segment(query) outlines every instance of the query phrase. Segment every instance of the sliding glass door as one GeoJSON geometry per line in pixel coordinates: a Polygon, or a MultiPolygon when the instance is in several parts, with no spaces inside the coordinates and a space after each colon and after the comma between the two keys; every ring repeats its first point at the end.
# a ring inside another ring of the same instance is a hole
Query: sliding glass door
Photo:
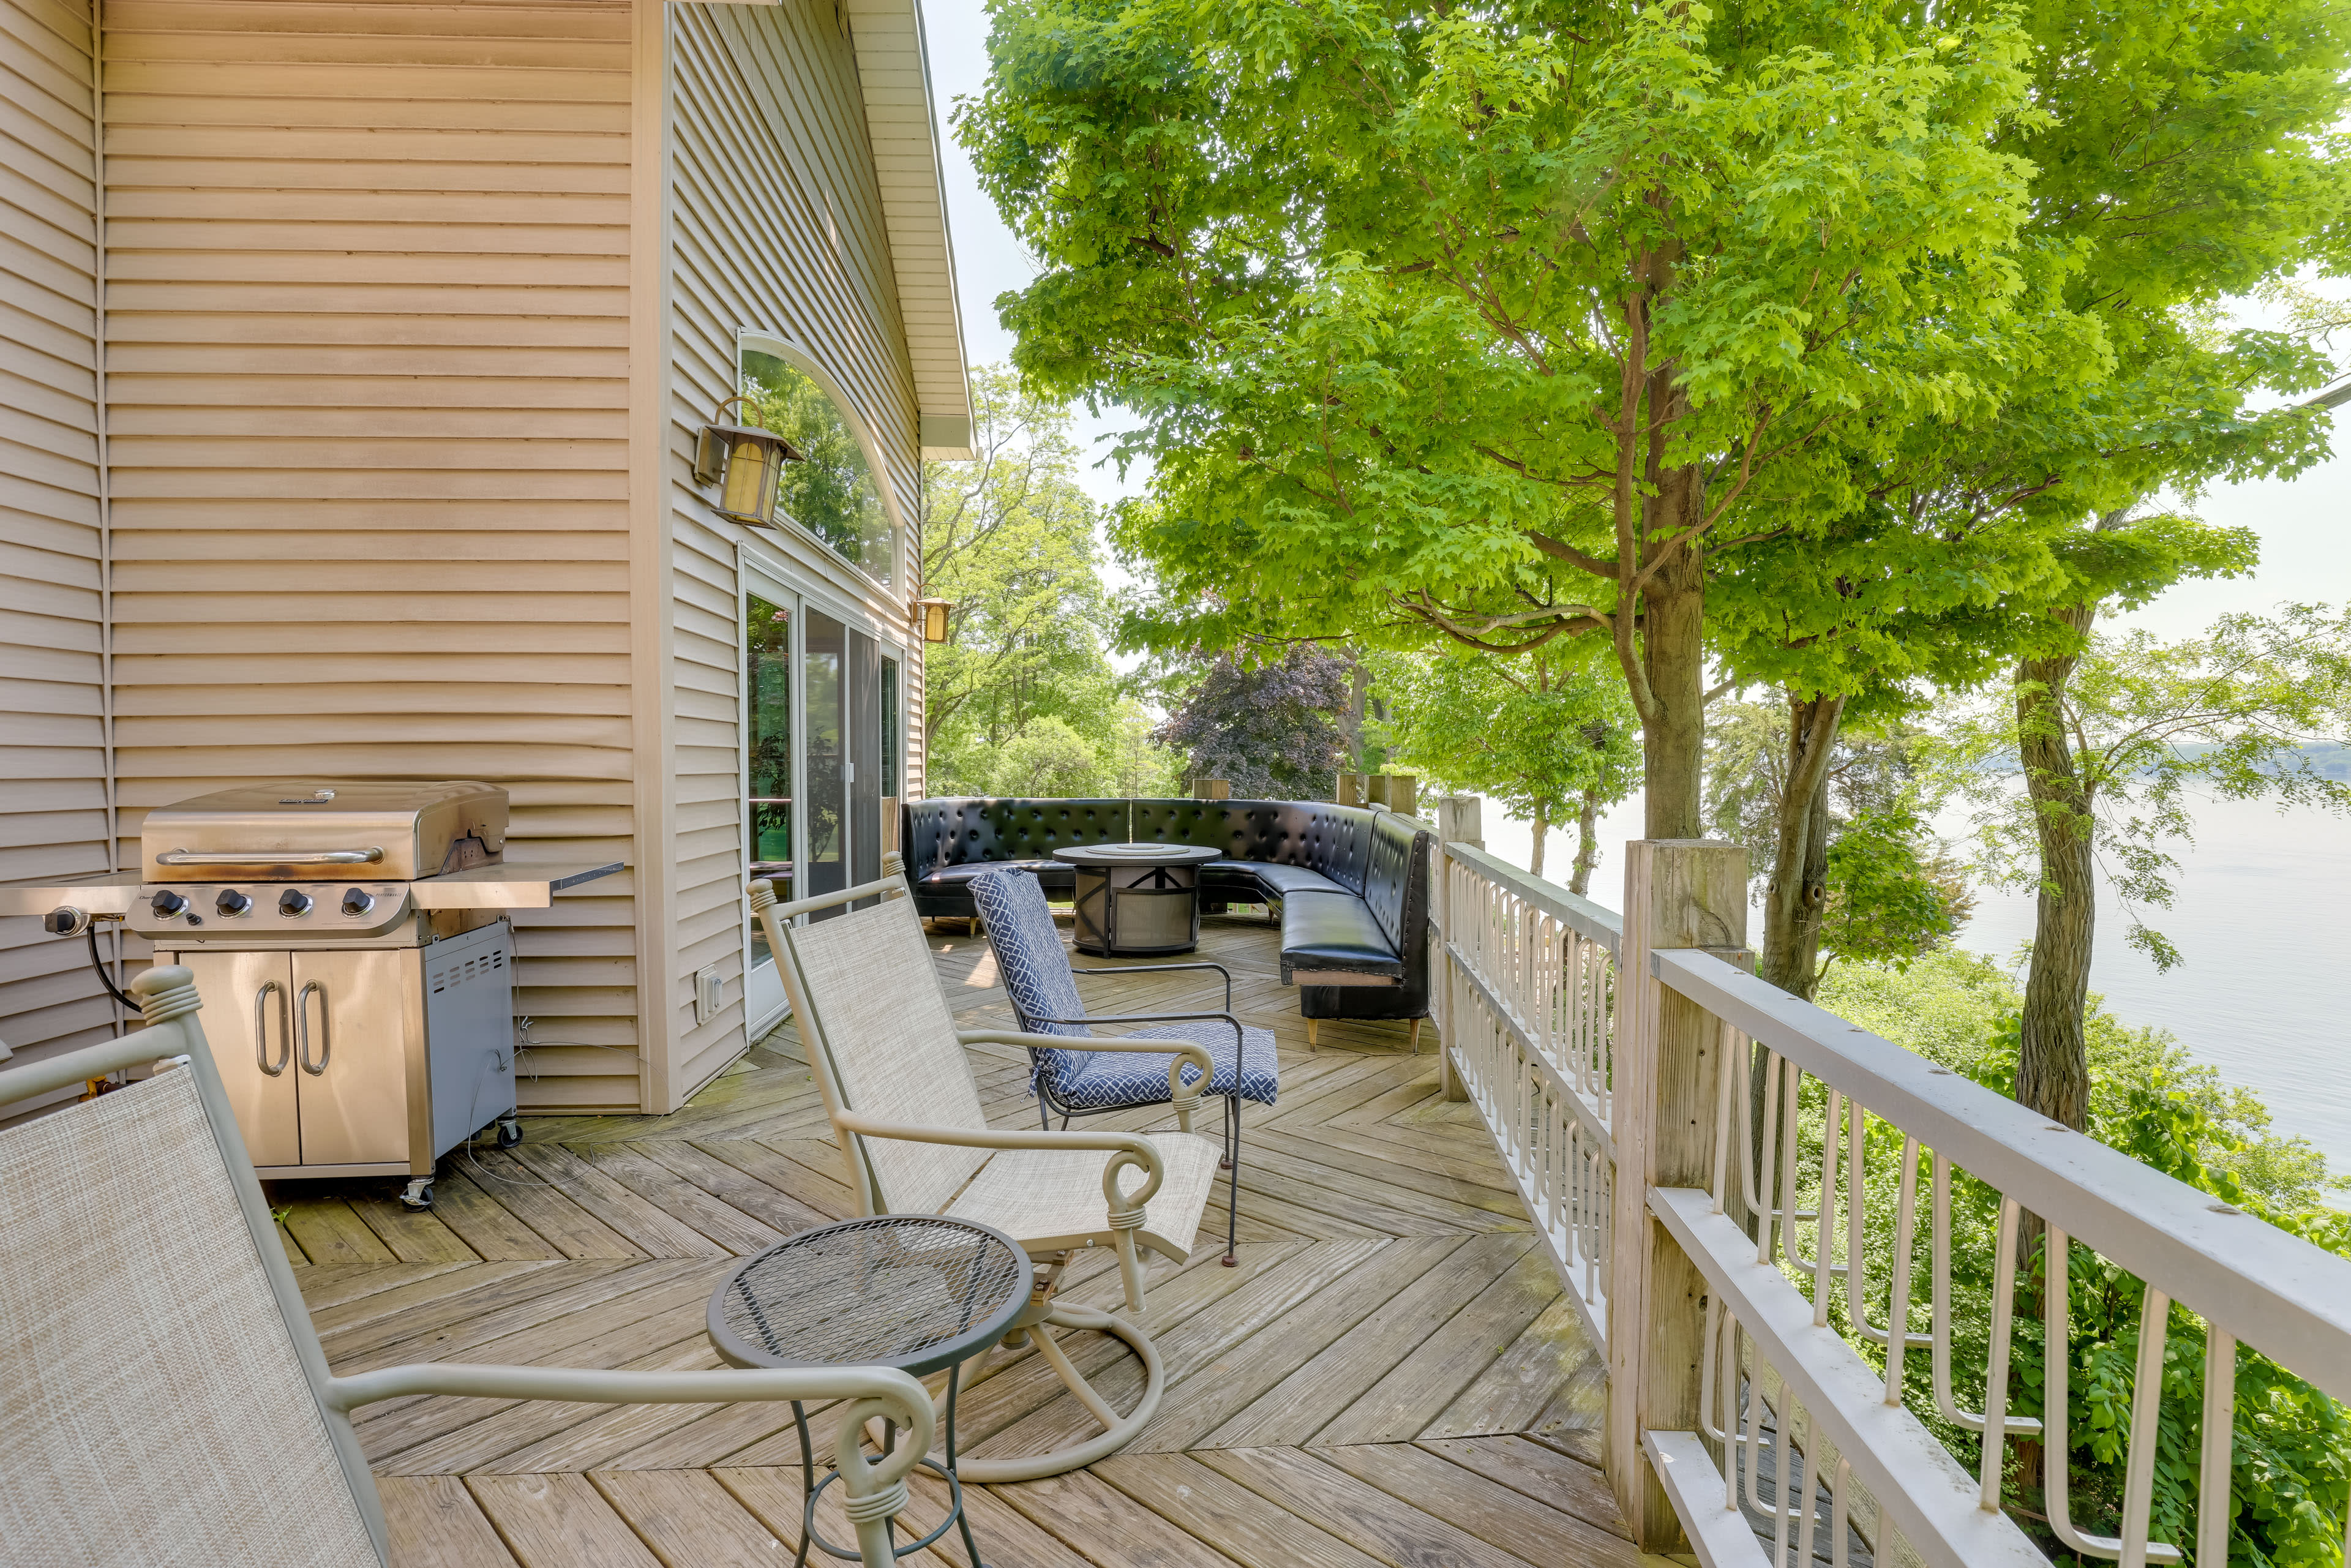
{"type": "MultiPolygon", "coordinates": [[[[774,881],[779,902],[812,897],[879,878],[882,799],[896,788],[891,774],[899,752],[897,663],[868,632],[787,590],[779,579],[747,570],[743,634],[746,741],[745,785],[748,874],[774,881]]],[[[746,1020],[754,1040],[782,1018],[787,1001],[770,954],[755,921],[747,931],[746,1020]]]]}
{"type": "MultiPolygon", "coordinates": [[[[797,597],[762,581],[746,595],[743,635],[746,740],[746,823],[748,877],[772,879],[779,902],[803,895],[794,806],[799,763],[796,685],[794,681],[797,597]]],[[[755,920],[747,932],[745,996],[747,1024],[755,1040],[783,1015],[787,1000],[764,936],[755,920]]]]}

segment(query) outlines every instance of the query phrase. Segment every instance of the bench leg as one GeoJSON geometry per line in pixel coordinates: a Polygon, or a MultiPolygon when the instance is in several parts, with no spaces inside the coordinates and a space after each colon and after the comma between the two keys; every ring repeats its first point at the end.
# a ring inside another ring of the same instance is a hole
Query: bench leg
{"type": "Polygon", "coordinates": [[[1418,1055],[1418,1040],[1423,1020],[1417,1017],[1409,1021],[1409,1049],[1413,1054],[1418,1055]]]}
{"type": "Polygon", "coordinates": [[[1319,1050],[1318,1036],[1319,1019],[1310,1018],[1305,1020],[1310,1051],[1319,1050]]]}

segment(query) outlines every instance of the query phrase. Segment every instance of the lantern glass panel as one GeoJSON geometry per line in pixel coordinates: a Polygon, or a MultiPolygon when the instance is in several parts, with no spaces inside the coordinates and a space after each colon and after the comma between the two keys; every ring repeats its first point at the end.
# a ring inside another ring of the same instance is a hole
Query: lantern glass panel
{"type": "Polygon", "coordinates": [[[772,520],[776,501],[775,449],[770,444],[738,435],[731,443],[719,509],[730,516],[764,523],[772,520]]]}

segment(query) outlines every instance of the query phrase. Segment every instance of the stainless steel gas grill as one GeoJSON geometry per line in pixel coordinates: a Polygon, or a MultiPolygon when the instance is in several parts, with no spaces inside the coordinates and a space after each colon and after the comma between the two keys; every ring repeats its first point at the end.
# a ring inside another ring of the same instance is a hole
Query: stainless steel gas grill
{"type": "Polygon", "coordinates": [[[404,1202],[428,1207],[436,1159],[495,1122],[502,1145],[517,1139],[512,996],[513,936],[504,910],[549,906],[556,892],[621,870],[620,864],[523,868],[505,864],[507,796],[489,784],[306,780],[224,790],[150,812],[141,830],[141,871],[67,883],[0,889],[0,914],[41,915],[56,936],[80,936],[93,923],[118,919],[154,945],[156,962],[187,966],[206,1005],[203,1020],[256,1170],[263,1178],[408,1176],[404,1202]]]}

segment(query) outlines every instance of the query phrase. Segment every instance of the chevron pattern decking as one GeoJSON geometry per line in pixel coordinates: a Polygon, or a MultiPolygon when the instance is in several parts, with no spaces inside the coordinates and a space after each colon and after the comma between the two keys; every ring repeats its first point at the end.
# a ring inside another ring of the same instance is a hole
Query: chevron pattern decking
{"type": "MultiPolygon", "coordinates": [[[[1283,1082],[1276,1109],[1250,1108],[1241,1186],[1242,1268],[1217,1267],[1226,1215],[1212,1207],[1188,1264],[1155,1263],[1150,1318],[1171,1379],[1163,1410],[1131,1448],[1084,1473],[969,1492],[976,1533],[996,1568],[1243,1564],[1252,1568],[1576,1568],[1638,1563],[1594,1468],[1602,1372],[1484,1136],[1467,1108],[1437,1096],[1433,1056],[1405,1054],[1402,1025],[1326,1023],[1311,1054],[1267,928],[1239,918],[1207,922],[1201,952],[1234,970],[1236,1010],[1278,1032],[1283,1082]]],[[[432,1215],[409,1214],[378,1187],[280,1186],[286,1244],[337,1371],[434,1358],[647,1368],[716,1366],[703,1329],[706,1298],[731,1259],[849,1209],[819,1100],[787,1026],[674,1115],[534,1119],[523,1146],[445,1166],[432,1215]]],[[[757,1406],[597,1407],[426,1397],[370,1407],[359,1429],[381,1479],[400,1564],[577,1566],[778,1564],[797,1534],[800,1485],[788,1409],[757,1406]]],[[[1033,1356],[986,1381],[964,1401],[957,1427],[967,1454],[1038,1452],[1092,1427],[1033,1356]]],[[[983,938],[934,936],[938,969],[967,1027],[1010,1024],[983,938]]],[[[1022,1125],[1036,1116],[1019,1051],[974,1053],[992,1119],[1022,1125]]],[[[1098,1011],[1207,1005],[1186,976],[1088,984],[1098,1011]]],[[[1105,1339],[1079,1360],[1113,1403],[1132,1397],[1139,1370],[1105,1339]]],[[[1071,1269],[1072,1295],[1110,1306],[1117,1285],[1107,1254],[1071,1269]]],[[[1132,1112],[1096,1122],[1145,1127],[1164,1119],[1132,1112]]],[[[961,1563],[946,1541],[913,1563],[961,1563]]]]}

